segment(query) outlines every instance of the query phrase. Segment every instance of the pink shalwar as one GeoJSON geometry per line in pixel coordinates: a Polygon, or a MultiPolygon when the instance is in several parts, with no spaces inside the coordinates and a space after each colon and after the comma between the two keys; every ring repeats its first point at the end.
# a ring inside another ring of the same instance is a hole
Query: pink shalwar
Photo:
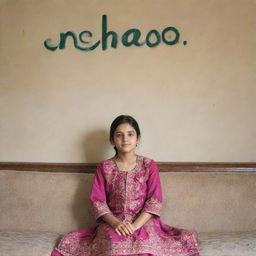
{"type": "Polygon", "coordinates": [[[99,164],[94,178],[90,198],[94,215],[97,222],[97,226],[92,228],[87,228],[66,234],[52,253],[52,256],[126,256],[128,255],[141,256],[200,256],[198,249],[197,236],[197,232],[187,230],[177,227],[167,225],[163,223],[160,218],[160,212],[162,205],[162,192],[158,168],[154,160],[138,155],[136,166],[132,171],[122,171],[117,166],[114,157],[104,161],[99,164]],[[113,215],[121,221],[128,221],[133,222],[141,212],[147,212],[154,215],[146,224],[129,236],[120,236],[106,223],[102,220],[101,216],[108,213],[113,215]]]}

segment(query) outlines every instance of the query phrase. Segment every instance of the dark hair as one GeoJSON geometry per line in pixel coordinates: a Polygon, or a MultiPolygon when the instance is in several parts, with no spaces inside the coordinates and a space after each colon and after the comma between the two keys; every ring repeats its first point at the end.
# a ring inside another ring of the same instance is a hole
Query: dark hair
{"type": "MultiPolygon", "coordinates": [[[[121,124],[127,123],[132,126],[135,130],[136,132],[137,138],[141,135],[138,123],[137,122],[132,116],[126,115],[121,115],[117,117],[116,117],[112,123],[110,127],[110,134],[109,138],[111,142],[112,141],[114,140],[114,134],[117,127],[121,124]]],[[[118,154],[116,147],[114,147],[115,151],[117,156],[117,152],[118,154]]]]}

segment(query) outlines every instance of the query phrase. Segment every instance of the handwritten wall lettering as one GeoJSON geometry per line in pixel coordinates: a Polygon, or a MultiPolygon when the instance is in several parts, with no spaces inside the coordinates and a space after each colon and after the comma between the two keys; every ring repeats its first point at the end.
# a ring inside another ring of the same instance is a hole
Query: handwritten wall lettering
{"type": "MultiPolygon", "coordinates": [[[[47,50],[54,51],[58,49],[62,50],[65,49],[67,39],[70,38],[73,40],[73,44],[76,49],[84,51],[91,51],[97,48],[101,43],[102,51],[108,50],[109,46],[112,48],[117,48],[121,41],[123,46],[128,47],[133,46],[140,47],[146,45],[151,48],[158,46],[161,43],[171,46],[177,44],[180,38],[180,34],[178,30],[174,27],[166,27],[160,32],[154,29],[151,30],[146,34],[144,42],[141,38],[141,32],[138,28],[134,28],[130,29],[123,33],[120,40],[118,33],[114,31],[108,30],[107,15],[102,15],[102,29],[101,40],[94,40],[92,31],[87,30],[83,31],[77,36],[76,33],[70,31],[63,33],[62,31],[60,34],[60,39],[58,44],[52,44],[52,39],[50,38],[44,41],[44,45],[47,50]]],[[[184,40],[183,44],[185,45],[188,43],[184,40]]]]}

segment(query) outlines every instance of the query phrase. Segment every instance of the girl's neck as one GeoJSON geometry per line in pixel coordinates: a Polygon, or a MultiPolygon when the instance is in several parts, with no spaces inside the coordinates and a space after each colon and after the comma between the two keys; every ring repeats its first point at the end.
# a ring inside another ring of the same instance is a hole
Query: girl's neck
{"type": "Polygon", "coordinates": [[[136,156],[135,152],[132,152],[128,154],[119,154],[119,153],[115,156],[116,160],[120,161],[118,162],[127,163],[134,163],[132,162],[136,161],[137,155],[136,156]]]}

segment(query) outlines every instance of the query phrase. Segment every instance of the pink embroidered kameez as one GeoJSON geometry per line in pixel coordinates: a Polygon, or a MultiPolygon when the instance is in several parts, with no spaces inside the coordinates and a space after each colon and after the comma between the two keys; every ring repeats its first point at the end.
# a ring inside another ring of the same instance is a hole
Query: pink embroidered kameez
{"type": "Polygon", "coordinates": [[[162,204],[162,191],[158,169],[154,160],[141,156],[137,156],[137,163],[135,168],[129,172],[119,170],[113,158],[104,161],[99,164],[94,179],[90,199],[92,206],[93,212],[97,222],[97,226],[93,228],[87,228],[66,234],[52,253],[52,256],[109,256],[130,255],[147,256],[151,255],[158,256],[200,256],[198,249],[197,238],[197,232],[163,224],[160,218],[160,212],[162,204]],[[129,236],[120,236],[107,224],[100,217],[108,213],[112,214],[121,221],[127,220],[133,222],[141,212],[147,212],[153,214],[153,217],[142,227],[129,236]]]}

